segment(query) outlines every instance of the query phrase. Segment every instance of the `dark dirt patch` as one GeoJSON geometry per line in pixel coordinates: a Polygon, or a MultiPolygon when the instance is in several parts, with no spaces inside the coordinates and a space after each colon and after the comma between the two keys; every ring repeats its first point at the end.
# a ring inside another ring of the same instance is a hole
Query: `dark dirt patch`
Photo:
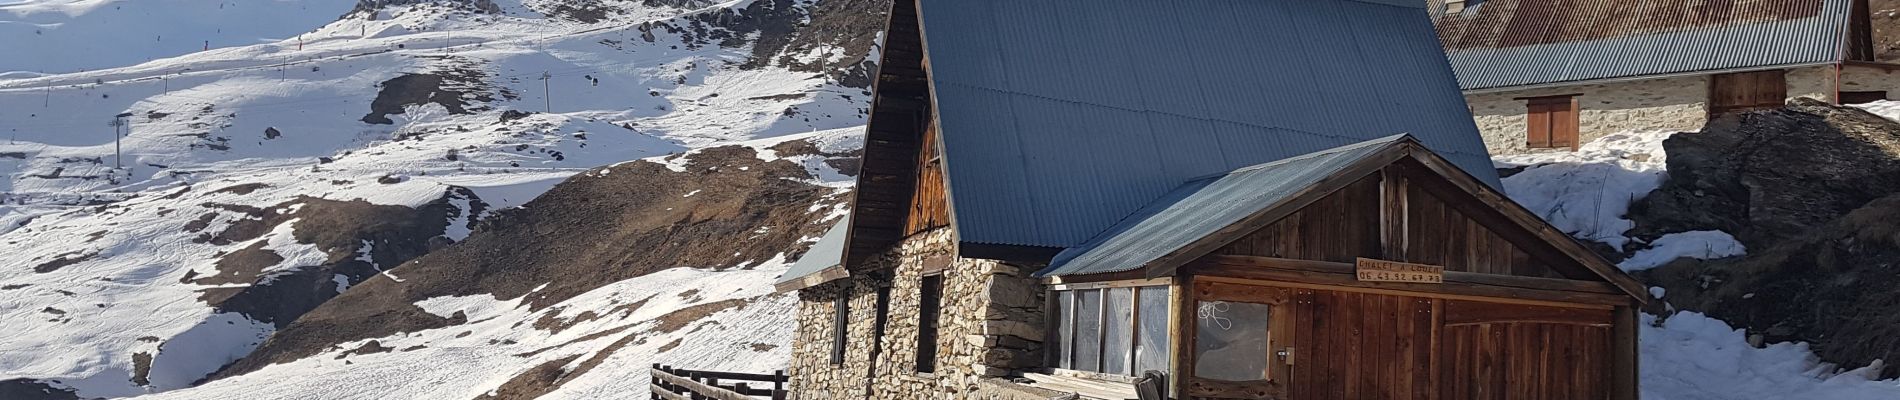
{"type": "Polygon", "coordinates": [[[1731,233],[1750,248],[1764,248],[1801,235],[1878,198],[1900,192],[1900,124],[1855,108],[1834,106],[1800,98],[1786,109],[1735,114],[1713,120],[1700,133],[1675,135],[1663,142],[1668,155],[1669,177],[1660,188],[1632,206],[1630,215],[1638,224],[1632,235],[1648,240],[1669,232],[1716,229],[1731,233]]]}
{"type": "MultiPolygon", "coordinates": [[[[1752,249],[1744,258],[1703,262],[1686,259],[1646,272],[1644,279],[1667,289],[1666,300],[1673,306],[1702,312],[1740,327],[1770,343],[1795,341],[1808,342],[1822,359],[1853,368],[1879,360],[1900,359],[1900,313],[1895,313],[1900,296],[1900,236],[1900,194],[1876,201],[1852,212],[1828,226],[1765,250],[1752,249]]],[[[1882,379],[1900,376],[1900,367],[1889,365],[1881,370],[1882,379]]]]}
{"type": "Polygon", "coordinates": [[[578,359],[580,355],[575,355],[542,363],[519,374],[492,391],[493,394],[485,394],[475,399],[481,400],[530,400],[538,398],[552,390],[566,373],[563,367],[578,359]]]}
{"type": "Polygon", "coordinates": [[[19,400],[75,400],[80,399],[74,391],[58,388],[36,379],[22,378],[18,379],[0,380],[0,399],[19,400]]]}
{"type": "Polygon", "coordinates": [[[654,331],[661,333],[670,333],[674,332],[715,313],[743,306],[757,299],[730,299],[716,302],[700,304],[679,309],[659,317],[654,331]]]}
{"type": "Polygon", "coordinates": [[[764,352],[769,351],[775,349],[779,347],[778,345],[762,343],[752,343],[748,345],[753,351],[758,352],[764,352]]]}
{"type": "MultiPolygon", "coordinates": [[[[1630,217],[1638,223],[1632,234],[1649,239],[1671,231],[1720,230],[1733,234],[1749,249],[1746,256],[1706,261],[1684,259],[1638,274],[1644,280],[1667,290],[1664,301],[1676,308],[1699,311],[1732,324],[1764,342],[1806,341],[1822,360],[1855,368],[1879,359],[1900,360],[1900,273],[1900,207],[1900,124],[1854,109],[1799,99],[1784,110],[1752,112],[1717,118],[1700,133],[1676,135],[1665,141],[1670,176],[1662,187],[1634,205],[1630,217]]],[[[1900,366],[1886,366],[1880,373],[1885,378],[1900,376],[1900,366]]]]}
{"type": "Polygon", "coordinates": [[[676,338],[671,341],[656,348],[656,353],[664,353],[672,349],[676,348],[683,343],[683,340],[679,338],[676,338]]]}
{"type": "Polygon", "coordinates": [[[0,290],[14,290],[32,286],[29,284],[9,284],[7,285],[0,285],[0,290]]]}
{"type": "Polygon", "coordinates": [[[812,223],[811,205],[841,201],[831,190],[797,181],[810,178],[802,166],[783,160],[764,162],[748,147],[730,146],[703,150],[693,155],[686,172],[674,172],[657,163],[639,162],[617,165],[612,174],[579,174],[523,206],[497,212],[463,242],[408,262],[395,272],[406,282],[371,278],[282,328],[250,355],[215,377],[240,375],[267,365],[312,356],[336,344],[452,325],[453,321],[429,315],[412,304],[433,297],[490,294],[498,298],[524,298],[535,311],[602,286],[676,266],[729,266],[765,260],[800,243],[801,238],[819,235],[827,227],[812,223]],[[763,226],[766,234],[754,235],[763,226]]]}
{"type": "Polygon", "coordinates": [[[277,129],[273,127],[267,127],[264,133],[265,139],[269,140],[278,138],[282,136],[282,132],[277,129]]]}
{"type": "Polygon", "coordinates": [[[557,334],[575,325],[590,321],[598,320],[601,315],[592,310],[586,310],[571,318],[561,319],[559,309],[553,312],[548,313],[537,319],[532,325],[535,329],[549,332],[552,334],[557,334]]]}
{"type": "Polygon", "coordinates": [[[468,114],[484,109],[476,104],[492,101],[493,97],[484,81],[487,75],[479,70],[463,68],[423,74],[406,74],[383,82],[377,96],[370,105],[371,111],[360,120],[372,124],[394,124],[388,115],[405,113],[405,106],[436,104],[446,108],[451,114],[468,114]]]}
{"type": "Polygon", "coordinates": [[[33,267],[34,272],[39,273],[50,273],[62,268],[93,259],[99,255],[96,252],[84,253],[76,251],[60,255],[51,260],[44,262],[33,267]]]}
{"type": "Polygon", "coordinates": [[[141,386],[145,386],[150,385],[149,376],[151,365],[153,358],[150,353],[143,352],[133,353],[133,374],[130,380],[135,384],[141,386]]]}
{"type": "Polygon", "coordinates": [[[209,227],[210,223],[219,215],[217,212],[208,212],[201,215],[197,218],[189,222],[184,227],[185,232],[199,232],[209,227]]]}
{"type": "Polygon", "coordinates": [[[379,341],[371,340],[354,349],[347,350],[336,356],[335,359],[343,359],[351,355],[362,355],[392,352],[393,348],[382,346],[379,341]]]}
{"type": "Polygon", "coordinates": [[[291,233],[296,242],[314,245],[328,256],[322,265],[302,266],[270,278],[268,284],[260,282],[262,269],[282,263],[283,258],[258,244],[222,256],[216,265],[217,272],[190,279],[192,283],[207,285],[255,283],[251,286],[206,290],[200,298],[223,312],[239,312],[257,321],[271,323],[281,327],[336,295],[335,275],[343,275],[353,285],[375,277],[380,267],[389,268],[447,245],[446,239],[440,237],[456,209],[445,199],[449,196],[473,197],[466,189],[452,188],[445,198],[417,208],[373,204],[362,201],[341,201],[304,197],[272,207],[257,218],[246,219],[233,224],[226,232],[242,229],[240,234],[219,234],[223,240],[237,241],[253,239],[281,224],[296,220],[291,233]],[[359,259],[366,242],[371,245],[370,263],[359,259]]]}

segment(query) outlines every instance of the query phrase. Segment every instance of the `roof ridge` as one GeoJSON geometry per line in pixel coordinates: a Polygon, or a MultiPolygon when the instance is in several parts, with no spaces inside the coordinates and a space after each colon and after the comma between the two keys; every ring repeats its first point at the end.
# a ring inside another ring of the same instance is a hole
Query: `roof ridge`
{"type": "Polygon", "coordinates": [[[1397,143],[1409,138],[1416,143],[1416,139],[1409,133],[1401,133],[1380,138],[1372,139],[1308,153],[1259,164],[1244,167],[1225,172],[1200,177],[1188,180],[1189,182],[1208,178],[1223,176],[1252,171],[1298,161],[1302,161],[1323,156],[1379,145],[1397,143]]]}

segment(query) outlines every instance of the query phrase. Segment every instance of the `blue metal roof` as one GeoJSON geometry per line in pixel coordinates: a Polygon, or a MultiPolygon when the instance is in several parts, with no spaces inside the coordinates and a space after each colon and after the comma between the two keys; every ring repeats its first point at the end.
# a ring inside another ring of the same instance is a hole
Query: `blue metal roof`
{"type": "Polygon", "coordinates": [[[1673,0],[1489,0],[1456,13],[1434,10],[1436,26],[1461,87],[1468,90],[1652,75],[1819,64],[1841,60],[1842,38],[1850,7],[1850,0],[1762,0],[1746,2],[1689,2],[1673,0]]]}
{"type": "Polygon", "coordinates": [[[775,284],[787,282],[820,272],[825,269],[841,264],[844,252],[850,217],[842,218],[817,241],[785,272],[776,280],[775,284]]]}
{"type": "Polygon", "coordinates": [[[1396,135],[1241,169],[1225,174],[1186,183],[1085,244],[1062,251],[1037,277],[1118,272],[1133,270],[1266,209],[1276,206],[1356,161],[1404,141],[1405,135],[1396,135]]]}
{"type": "Polygon", "coordinates": [[[1497,185],[1496,174],[1421,2],[1394,0],[922,0],[920,14],[956,231],[962,243],[1068,248],[1081,244],[1191,179],[1399,133],[1412,133],[1424,144],[1490,185],[1497,185]]]}

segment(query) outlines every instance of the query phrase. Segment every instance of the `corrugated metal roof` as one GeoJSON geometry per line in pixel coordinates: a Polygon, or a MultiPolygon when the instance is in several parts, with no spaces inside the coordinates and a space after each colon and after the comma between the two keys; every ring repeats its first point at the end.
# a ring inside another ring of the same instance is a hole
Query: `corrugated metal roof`
{"type": "Polygon", "coordinates": [[[841,264],[849,225],[850,217],[842,218],[808,249],[806,253],[791,266],[774,283],[783,283],[817,273],[825,269],[841,264]]]}
{"type": "Polygon", "coordinates": [[[1401,1],[1115,0],[922,0],[921,17],[957,231],[961,242],[1063,248],[1079,245],[1187,181],[1248,166],[1399,133],[1409,133],[1488,184],[1497,185],[1496,175],[1421,3],[1401,1]]]}
{"type": "Polygon", "coordinates": [[[1396,135],[1273,162],[1187,183],[1085,244],[1062,251],[1038,276],[1053,276],[1121,272],[1135,269],[1236,223],[1251,215],[1279,204],[1352,163],[1403,141],[1406,135],[1396,135]]]}
{"type": "Polygon", "coordinates": [[[1840,59],[1841,40],[1849,11],[1850,0],[1679,1],[1675,0],[1488,0],[1453,14],[1436,7],[1434,23],[1443,46],[1464,90],[1663,74],[1822,63],[1840,59]]]}

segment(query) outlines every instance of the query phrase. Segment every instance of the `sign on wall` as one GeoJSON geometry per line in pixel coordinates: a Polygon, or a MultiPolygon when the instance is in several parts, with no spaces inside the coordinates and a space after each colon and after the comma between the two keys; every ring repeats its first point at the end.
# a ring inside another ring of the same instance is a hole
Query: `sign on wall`
{"type": "Polygon", "coordinates": [[[1363,258],[1357,258],[1356,263],[1356,277],[1358,281],[1369,282],[1439,283],[1443,283],[1444,267],[1434,265],[1418,264],[1363,258]]]}

